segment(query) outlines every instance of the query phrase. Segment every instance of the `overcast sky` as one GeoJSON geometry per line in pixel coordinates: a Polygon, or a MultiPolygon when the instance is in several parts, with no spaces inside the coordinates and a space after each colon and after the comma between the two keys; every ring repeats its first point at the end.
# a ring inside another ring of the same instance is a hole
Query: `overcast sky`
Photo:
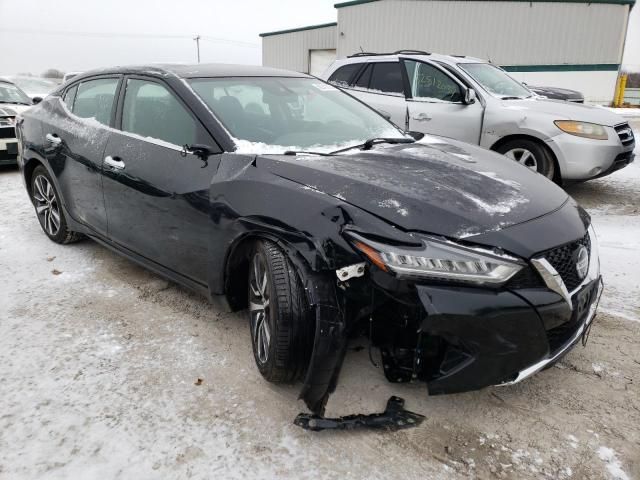
{"type": "MultiPolygon", "coordinates": [[[[198,34],[203,36],[201,44],[201,62],[261,63],[261,42],[258,34],[263,32],[336,21],[336,12],[332,5],[338,0],[105,0],[0,0],[0,43],[2,50],[0,61],[0,73],[8,74],[22,72],[40,73],[48,68],[56,68],[66,71],[83,70],[102,66],[157,62],[196,62],[196,48],[192,37],[198,34]]],[[[627,39],[624,62],[640,70],[640,4],[633,9],[627,39]]]]}

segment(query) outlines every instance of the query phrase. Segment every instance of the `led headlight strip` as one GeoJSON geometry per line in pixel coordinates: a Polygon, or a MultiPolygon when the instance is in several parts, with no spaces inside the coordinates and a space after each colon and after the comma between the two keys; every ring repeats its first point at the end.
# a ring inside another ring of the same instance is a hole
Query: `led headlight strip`
{"type": "Polygon", "coordinates": [[[374,241],[349,231],[347,235],[354,246],[375,265],[383,271],[392,272],[401,277],[425,277],[442,280],[451,280],[481,284],[500,284],[505,282],[515,275],[526,264],[516,258],[507,255],[497,254],[486,249],[464,246],[450,241],[423,236],[419,237],[423,247],[414,247],[390,245],[374,241]]]}

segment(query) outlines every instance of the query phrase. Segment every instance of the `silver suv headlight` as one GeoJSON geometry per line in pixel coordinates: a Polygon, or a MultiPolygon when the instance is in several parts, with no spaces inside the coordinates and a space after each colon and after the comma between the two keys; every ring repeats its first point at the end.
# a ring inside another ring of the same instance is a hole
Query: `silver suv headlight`
{"type": "Polygon", "coordinates": [[[418,277],[452,281],[468,282],[476,284],[501,284],[507,281],[526,265],[523,261],[505,254],[498,254],[487,249],[465,246],[449,241],[432,237],[419,237],[422,243],[421,247],[398,246],[381,243],[348,231],[347,235],[354,246],[361,252],[375,265],[383,271],[392,272],[400,277],[418,277]]]}

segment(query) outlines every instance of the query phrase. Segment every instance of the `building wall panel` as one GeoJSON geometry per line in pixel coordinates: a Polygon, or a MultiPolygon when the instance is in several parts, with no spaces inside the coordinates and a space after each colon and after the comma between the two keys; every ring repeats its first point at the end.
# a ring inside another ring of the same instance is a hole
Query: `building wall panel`
{"type": "Polygon", "coordinates": [[[310,50],[336,49],[336,41],[337,35],[336,26],[305,30],[275,35],[270,35],[262,37],[262,60],[263,66],[286,69],[305,73],[309,73],[309,60],[310,50]]]}
{"type": "Polygon", "coordinates": [[[385,52],[403,49],[417,49],[447,54],[462,54],[490,59],[495,63],[503,65],[568,64],[620,64],[629,9],[629,5],[546,2],[542,3],[492,1],[388,0],[341,8],[338,9],[338,36],[337,53],[339,58],[360,51],[385,52]]]}

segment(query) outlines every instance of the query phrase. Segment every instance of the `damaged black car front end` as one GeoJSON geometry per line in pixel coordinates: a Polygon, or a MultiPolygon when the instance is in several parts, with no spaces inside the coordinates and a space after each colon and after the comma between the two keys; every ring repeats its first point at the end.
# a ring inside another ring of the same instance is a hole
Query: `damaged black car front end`
{"type": "MultiPolygon", "coordinates": [[[[258,142],[263,134],[232,123],[236,114],[205,98],[214,112],[233,117],[226,123],[237,147],[234,155],[224,155],[211,189],[214,211],[219,212],[216,234],[231,244],[245,238],[269,238],[280,246],[302,282],[311,314],[298,320],[307,323],[311,347],[306,353],[301,397],[315,416],[322,417],[329,394],[335,390],[350,336],[365,334],[390,382],[425,382],[430,395],[453,393],[518,382],[552,364],[582,338],[592,322],[602,288],[596,238],[587,213],[553,183],[531,171],[492,152],[448,139],[426,137],[415,143],[400,134],[333,151],[305,146],[295,150],[277,145],[302,137],[287,133],[268,147],[258,142]]],[[[243,292],[242,269],[229,266],[251,265],[249,255],[235,255],[227,265],[228,276],[218,281],[236,309],[252,303],[243,292]]],[[[263,98],[275,112],[277,102],[268,96],[275,93],[264,83],[263,98]]],[[[293,102],[307,112],[313,104],[304,94],[293,102]]],[[[313,84],[327,95],[343,95],[328,85],[313,84]]]]}
{"type": "MultiPolygon", "coordinates": [[[[591,324],[602,288],[596,238],[587,213],[551,182],[494,154],[478,148],[433,138],[410,145],[379,145],[375,152],[357,152],[342,156],[286,155],[257,156],[247,174],[271,177],[270,183],[251,196],[261,208],[279,212],[277,221],[265,211],[236,220],[255,234],[260,231],[279,241],[303,280],[313,310],[314,340],[301,394],[313,414],[322,416],[329,394],[335,390],[349,337],[359,334],[367,335],[389,382],[425,381],[429,395],[453,393],[518,382],[551,365],[581,339],[591,324]]],[[[221,195],[231,204],[235,204],[234,192],[244,191],[237,185],[227,185],[221,195]]]]}

